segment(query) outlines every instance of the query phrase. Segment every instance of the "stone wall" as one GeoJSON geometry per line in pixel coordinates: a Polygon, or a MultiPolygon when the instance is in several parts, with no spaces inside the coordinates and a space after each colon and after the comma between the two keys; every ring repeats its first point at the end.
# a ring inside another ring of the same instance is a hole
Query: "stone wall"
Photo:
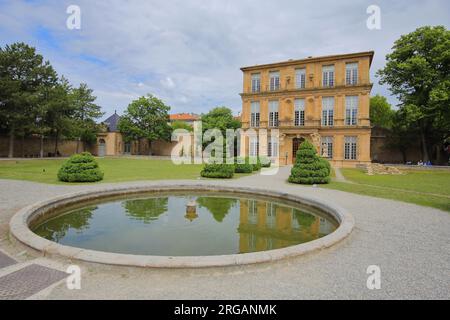
{"type": "MultiPolygon", "coordinates": [[[[389,135],[389,130],[383,128],[375,127],[372,128],[371,143],[371,157],[373,162],[386,163],[398,163],[402,164],[405,162],[402,153],[398,150],[394,150],[386,147],[387,139],[388,133],[389,135]]],[[[416,163],[423,158],[422,157],[419,142],[417,144],[411,147],[406,150],[406,161],[410,161],[416,163]]]]}
{"type": "MultiPolygon", "coordinates": [[[[40,156],[40,138],[36,136],[37,137],[30,137],[23,139],[19,137],[15,139],[14,146],[14,157],[26,157],[28,158],[40,156]]],[[[61,156],[69,156],[76,153],[77,145],[77,141],[62,139],[58,141],[58,150],[61,156]]],[[[46,138],[44,141],[44,157],[54,156],[55,144],[55,139],[51,138],[46,138]]],[[[8,157],[9,145],[9,137],[5,136],[0,136],[0,157],[8,157]]],[[[85,150],[92,152],[92,146],[86,145],[86,149],[83,142],[79,142],[79,153],[85,150]]]]}

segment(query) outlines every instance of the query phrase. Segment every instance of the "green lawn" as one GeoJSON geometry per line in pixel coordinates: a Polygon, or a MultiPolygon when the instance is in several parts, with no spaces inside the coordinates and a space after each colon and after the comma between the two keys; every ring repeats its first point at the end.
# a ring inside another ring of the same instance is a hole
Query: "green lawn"
{"type": "MultiPolygon", "coordinates": [[[[157,180],[180,179],[195,179],[199,177],[202,165],[175,165],[169,160],[138,159],[126,158],[98,158],[99,166],[105,172],[103,183],[139,180],[157,180]]],[[[56,184],[68,184],[57,180],[57,172],[64,160],[59,159],[57,160],[38,160],[0,161],[0,178],[5,179],[15,179],[56,184]]]]}
{"type": "MultiPolygon", "coordinates": [[[[142,159],[119,157],[97,158],[100,167],[104,173],[104,179],[99,183],[118,182],[141,180],[153,180],[196,179],[200,177],[200,172],[203,166],[198,164],[186,165],[174,165],[171,160],[142,159]]],[[[40,160],[36,160],[22,160],[14,161],[4,160],[0,161],[0,179],[9,179],[24,180],[54,184],[77,184],[62,182],[57,180],[57,172],[65,159],[40,160]]],[[[238,178],[249,175],[236,173],[233,178],[238,178]]]]}
{"type": "Polygon", "coordinates": [[[342,172],[346,179],[354,183],[337,182],[333,181],[328,185],[324,185],[325,188],[335,189],[343,191],[366,195],[403,201],[450,211],[450,171],[442,170],[404,170],[405,175],[376,175],[370,176],[358,169],[341,169],[342,172]]]}

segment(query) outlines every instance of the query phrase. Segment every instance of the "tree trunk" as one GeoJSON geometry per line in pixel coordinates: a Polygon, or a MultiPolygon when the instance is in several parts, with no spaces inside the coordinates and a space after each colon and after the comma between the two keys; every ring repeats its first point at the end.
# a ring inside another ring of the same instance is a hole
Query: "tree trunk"
{"type": "Polygon", "coordinates": [[[149,138],[148,140],[148,155],[151,156],[152,154],[152,142],[149,138]]]}
{"type": "Polygon", "coordinates": [[[45,135],[41,134],[40,141],[40,158],[43,158],[44,156],[44,136],[45,135]]]}
{"type": "Polygon", "coordinates": [[[420,134],[421,138],[422,152],[423,159],[422,159],[425,163],[429,161],[430,160],[428,152],[427,144],[425,136],[425,135],[422,130],[420,134]]]}
{"type": "Polygon", "coordinates": [[[442,165],[441,158],[441,153],[442,147],[439,143],[436,147],[436,164],[440,165],[441,163],[442,165]]]}
{"type": "Polygon", "coordinates": [[[24,158],[25,156],[24,151],[25,153],[25,135],[22,135],[22,140],[21,153],[21,157],[24,158]]]}
{"type": "Polygon", "coordinates": [[[56,158],[58,155],[58,145],[59,131],[57,130],[55,134],[55,145],[54,154],[56,158]]]}
{"type": "Polygon", "coordinates": [[[78,155],[79,151],[80,138],[77,138],[76,152],[78,155]]]}
{"type": "Polygon", "coordinates": [[[9,138],[9,149],[8,156],[9,158],[13,158],[14,154],[14,140],[15,136],[14,135],[14,128],[12,127],[10,131],[9,138]]]}
{"type": "Polygon", "coordinates": [[[402,149],[400,149],[401,155],[402,153],[403,164],[406,164],[407,160],[406,154],[406,150],[402,149]]]}

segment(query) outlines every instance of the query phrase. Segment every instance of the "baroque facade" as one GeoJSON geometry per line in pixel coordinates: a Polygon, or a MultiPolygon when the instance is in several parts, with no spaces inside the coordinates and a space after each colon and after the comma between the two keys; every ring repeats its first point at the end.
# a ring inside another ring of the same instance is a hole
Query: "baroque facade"
{"type": "Polygon", "coordinates": [[[369,115],[370,92],[372,87],[369,73],[374,51],[300,59],[241,68],[243,75],[242,110],[241,116],[242,128],[246,130],[253,129],[254,135],[246,134],[241,137],[240,153],[247,155],[267,155],[274,161],[278,160],[281,165],[293,163],[300,143],[305,139],[310,140],[316,147],[320,155],[328,158],[333,165],[339,167],[352,167],[357,164],[371,162],[370,151],[371,129],[369,115]],[[272,129],[278,129],[278,137],[271,133],[272,129]],[[268,133],[268,137],[259,134],[265,131],[268,133]]]}

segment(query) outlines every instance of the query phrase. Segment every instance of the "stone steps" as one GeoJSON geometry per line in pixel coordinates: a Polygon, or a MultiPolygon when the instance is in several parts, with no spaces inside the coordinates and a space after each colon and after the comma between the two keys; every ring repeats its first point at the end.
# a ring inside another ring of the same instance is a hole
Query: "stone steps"
{"type": "Polygon", "coordinates": [[[369,175],[385,175],[389,174],[394,175],[400,175],[405,173],[403,172],[397,168],[392,166],[387,166],[382,164],[376,163],[370,163],[368,164],[359,164],[355,166],[358,168],[363,169],[366,174],[369,175]]]}

